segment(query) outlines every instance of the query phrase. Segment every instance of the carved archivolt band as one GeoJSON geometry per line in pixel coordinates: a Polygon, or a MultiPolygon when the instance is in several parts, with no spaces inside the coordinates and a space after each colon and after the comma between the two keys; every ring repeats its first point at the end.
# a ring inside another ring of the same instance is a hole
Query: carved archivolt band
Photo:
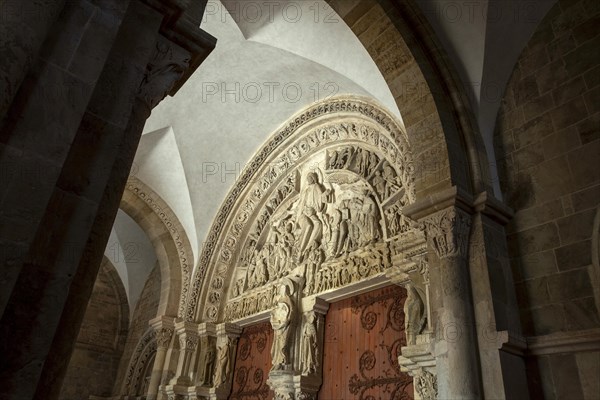
{"type": "Polygon", "coordinates": [[[188,295],[192,270],[191,266],[193,259],[189,241],[181,224],[175,214],[161,197],[140,180],[133,176],[129,176],[125,191],[134,195],[147,205],[161,221],[174,242],[178,254],[179,264],[181,271],[181,293],[177,293],[179,296],[178,316],[183,317],[186,305],[186,300],[188,295]]]}
{"type": "MultiPolygon", "coordinates": [[[[218,213],[201,254],[198,270],[194,278],[185,316],[188,320],[200,320],[215,321],[223,318],[223,302],[226,290],[235,286],[233,271],[244,261],[243,251],[248,245],[248,239],[263,236],[275,209],[285,209],[286,205],[295,202],[295,209],[305,210],[312,207],[297,206],[298,202],[315,200],[302,200],[299,191],[311,191],[306,186],[315,185],[323,187],[327,183],[336,182],[337,187],[360,181],[369,198],[377,199],[378,214],[386,234],[379,234],[381,240],[400,235],[407,229],[401,228],[408,223],[400,217],[403,204],[414,202],[413,165],[406,134],[392,116],[365,99],[353,97],[332,99],[315,105],[296,116],[262,147],[233,187],[218,213]],[[323,163],[330,173],[327,182],[317,172],[310,178],[305,165],[314,155],[324,153],[323,163]],[[349,158],[356,161],[349,167],[349,158]],[[199,304],[203,305],[202,310],[198,309],[199,304]],[[303,165],[303,173],[298,172],[303,165]]],[[[263,304],[256,304],[262,310],[270,307],[273,296],[267,293],[263,304]]],[[[247,283],[245,289],[261,286],[256,282],[257,286],[247,283]]],[[[307,262],[301,254],[296,262],[307,262]]],[[[346,192],[338,190],[337,196],[345,196],[346,192]]],[[[380,249],[384,257],[389,257],[384,249],[380,249]]],[[[367,233],[375,238],[378,232],[367,233]]],[[[339,278],[350,280],[350,275],[339,278]]]]}
{"type": "Polygon", "coordinates": [[[135,395],[139,387],[142,376],[148,366],[148,362],[156,352],[157,348],[157,332],[151,327],[143,336],[138,343],[132,356],[129,363],[122,393],[135,395]]]}

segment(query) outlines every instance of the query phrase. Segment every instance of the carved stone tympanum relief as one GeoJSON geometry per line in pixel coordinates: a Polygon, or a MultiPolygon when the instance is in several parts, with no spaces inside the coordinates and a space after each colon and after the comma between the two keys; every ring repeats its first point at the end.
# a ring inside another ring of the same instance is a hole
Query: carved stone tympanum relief
{"type": "Polygon", "coordinates": [[[406,135],[392,117],[377,107],[361,99],[348,98],[330,100],[307,109],[279,131],[258,153],[239,178],[218,213],[201,256],[199,270],[195,276],[185,318],[213,322],[236,320],[273,307],[277,290],[272,287],[276,281],[292,274],[306,277],[306,285],[301,290],[308,296],[360,281],[382,272],[390,263],[390,241],[409,235],[419,235],[414,225],[402,213],[402,208],[415,199],[412,158],[406,135]]]}
{"type": "MultiPolygon", "coordinates": [[[[397,362],[401,344],[414,344],[415,338],[423,333],[428,322],[427,278],[412,282],[413,255],[422,256],[425,239],[417,224],[403,215],[403,208],[415,200],[412,159],[406,135],[390,115],[365,100],[352,98],[330,100],[307,109],[279,131],[256,155],[233,187],[217,216],[200,259],[185,313],[186,319],[235,330],[261,322],[270,324],[272,343],[269,348],[270,370],[238,369],[238,362],[246,357],[253,339],[240,336],[237,357],[233,358],[236,335],[217,337],[212,385],[215,398],[254,396],[264,398],[267,394],[263,382],[272,389],[274,398],[290,399],[315,398],[322,383],[325,321],[329,299],[384,285],[400,272],[399,283],[406,287],[409,294],[396,301],[389,296],[379,300],[389,305],[385,319],[374,320],[369,307],[356,307],[363,329],[368,331],[381,321],[388,321],[378,329],[397,333],[385,352],[388,371],[396,377],[372,376],[372,361],[381,355],[366,351],[360,357],[361,373],[346,383],[364,399],[373,382],[396,393],[407,393],[412,379],[401,374],[397,362]]],[[[202,385],[210,387],[210,376],[203,370],[202,385]]],[[[418,275],[423,277],[428,274],[426,267],[418,275]]]]}

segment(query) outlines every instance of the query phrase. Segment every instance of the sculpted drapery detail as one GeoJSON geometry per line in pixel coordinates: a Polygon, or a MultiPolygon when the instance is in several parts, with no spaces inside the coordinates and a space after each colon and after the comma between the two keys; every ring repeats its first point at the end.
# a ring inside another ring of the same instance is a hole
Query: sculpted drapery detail
{"type": "Polygon", "coordinates": [[[280,292],[277,298],[275,306],[271,312],[270,320],[274,333],[274,338],[271,352],[272,370],[291,369],[291,358],[290,354],[295,325],[296,307],[290,295],[288,286],[282,285],[280,288],[280,292]]]}
{"type": "Polygon", "coordinates": [[[405,134],[389,115],[363,100],[353,99],[336,99],[309,108],[281,130],[262,148],[244,171],[219,211],[200,257],[198,273],[194,278],[186,312],[186,319],[213,321],[245,316],[258,300],[239,301],[243,297],[264,295],[259,310],[274,306],[274,293],[267,297],[268,287],[302,264],[302,274],[309,273],[310,286],[305,293],[323,290],[318,285],[331,288],[362,278],[371,265],[358,265],[363,257],[355,251],[370,247],[362,255],[373,260],[388,257],[389,249],[385,242],[411,232],[415,229],[400,211],[405,204],[414,201],[414,186],[412,180],[412,160],[405,134]],[[319,266],[342,257],[354,258],[353,266],[346,271],[333,273],[334,266],[321,273],[319,266]],[[197,307],[201,296],[205,305],[201,315],[197,307]],[[209,283],[200,294],[201,283],[208,277],[209,283]],[[229,298],[227,307],[221,308],[225,296],[229,298]],[[239,303],[230,307],[231,301],[239,303]]]}

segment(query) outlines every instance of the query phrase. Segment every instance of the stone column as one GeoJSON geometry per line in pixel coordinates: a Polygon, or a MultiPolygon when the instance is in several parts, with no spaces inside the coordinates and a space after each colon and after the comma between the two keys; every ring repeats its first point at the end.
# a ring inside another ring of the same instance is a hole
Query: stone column
{"type": "Polygon", "coordinates": [[[295,399],[309,400],[316,399],[323,381],[322,371],[324,347],[325,317],[329,308],[329,303],[320,298],[312,297],[302,302],[303,317],[298,334],[299,357],[296,363],[296,368],[298,372],[294,378],[295,399]],[[308,346],[314,346],[313,361],[307,353],[308,346]],[[310,332],[312,329],[308,324],[313,325],[316,335],[316,341],[311,340],[311,336],[310,332]],[[314,367],[310,364],[314,361],[314,367]]]}
{"type": "Polygon", "coordinates": [[[473,220],[469,257],[471,284],[474,302],[478,306],[474,309],[478,336],[479,353],[482,375],[483,393],[486,398],[511,399],[516,398],[525,400],[529,398],[525,359],[526,341],[521,335],[520,318],[510,263],[504,227],[512,216],[512,210],[484,192],[475,198],[474,205],[477,212],[473,220]]]}
{"type": "Polygon", "coordinates": [[[447,208],[429,215],[422,219],[429,247],[433,250],[439,259],[438,272],[443,307],[438,312],[437,341],[435,349],[438,371],[438,386],[440,398],[465,399],[481,398],[480,372],[477,360],[477,338],[475,331],[467,252],[471,225],[471,215],[455,206],[451,206],[447,208]]]}
{"type": "Polygon", "coordinates": [[[0,35],[1,39],[0,48],[0,121],[3,119],[27,73],[38,55],[39,51],[50,30],[64,6],[65,0],[47,0],[43,1],[25,0],[5,0],[0,3],[0,35]]]}
{"type": "MultiPolygon", "coordinates": [[[[102,2],[97,13],[102,21],[102,29],[98,30],[97,20],[79,27],[79,19],[72,18],[73,25],[58,26],[59,35],[89,28],[84,55],[67,53],[76,61],[65,67],[60,56],[67,54],[56,39],[55,53],[39,57],[28,73],[26,93],[19,92],[0,130],[0,165],[10,165],[21,174],[10,177],[10,182],[0,188],[0,225],[12,227],[0,233],[0,257],[4,267],[1,278],[7,282],[6,290],[0,293],[0,309],[3,313],[0,323],[0,353],[4,359],[0,366],[0,385],[6,399],[52,399],[57,397],[119,204],[145,121],[151,110],[164,96],[183,84],[182,76],[190,76],[192,63],[196,67],[206,55],[210,41],[198,38],[199,22],[186,15],[185,22],[177,24],[177,32],[169,32],[169,25],[177,22],[176,16],[163,23],[164,14],[179,16],[185,14],[180,3],[125,1],[102,2]],[[103,7],[110,8],[116,4],[123,9],[122,15],[105,16],[103,7]],[[47,92],[58,89],[61,98],[49,101],[47,92]],[[21,172],[30,170],[34,173],[26,177],[21,172]]],[[[35,3],[52,4],[50,0],[35,3]]]]}
{"type": "Polygon", "coordinates": [[[195,373],[193,378],[195,386],[189,389],[190,398],[199,397],[197,398],[208,397],[209,393],[209,388],[213,386],[213,378],[215,369],[216,357],[216,326],[212,323],[201,323],[198,330],[199,338],[199,347],[197,352],[195,373]]]}
{"type": "Polygon", "coordinates": [[[156,331],[157,345],[157,350],[148,389],[147,400],[154,400],[157,398],[159,386],[163,375],[166,356],[167,352],[172,340],[175,328],[174,318],[162,316],[152,320],[150,322],[151,327],[156,331]]]}
{"type": "Polygon", "coordinates": [[[213,386],[209,391],[209,398],[212,400],[224,400],[228,398],[232,388],[232,384],[235,361],[238,340],[242,332],[242,328],[235,324],[229,323],[224,323],[217,326],[217,339],[216,343],[217,347],[216,354],[215,370],[213,376],[213,386]]]}
{"type": "Polygon", "coordinates": [[[180,351],[176,375],[170,382],[170,386],[174,386],[176,394],[180,392],[180,388],[187,393],[187,387],[192,385],[191,372],[194,365],[194,356],[199,340],[198,329],[198,325],[190,322],[183,321],[176,323],[175,327],[180,345],[180,351]]]}

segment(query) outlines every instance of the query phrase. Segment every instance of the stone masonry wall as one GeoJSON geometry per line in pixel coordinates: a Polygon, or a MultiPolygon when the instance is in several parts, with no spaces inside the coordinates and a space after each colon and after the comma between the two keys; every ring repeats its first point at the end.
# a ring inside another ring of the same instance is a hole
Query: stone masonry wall
{"type": "Polygon", "coordinates": [[[107,267],[103,266],[100,270],[96,281],[93,290],[69,365],[60,396],[60,400],[75,400],[88,399],[90,395],[101,396],[110,396],[117,371],[120,356],[123,350],[127,333],[128,310],[127,299],[123,287],[116,287],[120,283],[115,271],[113,277],[107,267]]]}
{"type": "MultiPolygon", "coordinates": [[[[597,277],[592,266],[593,227],[600,199],[600,61],[598,55],[600,44],[600,2],[585,0],[566,0],[557,2],[540,25],[521,55],[508,85],[495,132],[495,147],[504,199],[517,213],[507,229],[509,248],[524,332],[527,336],[562,335],[566,332],[583,331],[600,327],[600,320],[594,296],[594,286],[598,287],[597,277]]],[[[564,352],[539,356],[532,361],[536,371],[531,373],[530,380],[546,399],[573,398],[597,398],[600,388],[596,377],[600,372],[600,352],[572,353],[564,352]]],[[[534,397],[542,396],[534,390],[534,397]]]]}
{"type": "Polygon", "coordinates": [[[600,32],[597,28],[600,6],[596,1],[572,1],[557,2],[542,23],[522,54],[510,80],[496,129],[496,152],[502,177],[501,184],[505,200],[517,213],[508,228],[508,239],[525,331],[529,336],[600,327],[590,276],[593,222],[600,197],[600,169],[598,165],[600,153],[600,61],[596,53],[600,45],[600,32]]]}

